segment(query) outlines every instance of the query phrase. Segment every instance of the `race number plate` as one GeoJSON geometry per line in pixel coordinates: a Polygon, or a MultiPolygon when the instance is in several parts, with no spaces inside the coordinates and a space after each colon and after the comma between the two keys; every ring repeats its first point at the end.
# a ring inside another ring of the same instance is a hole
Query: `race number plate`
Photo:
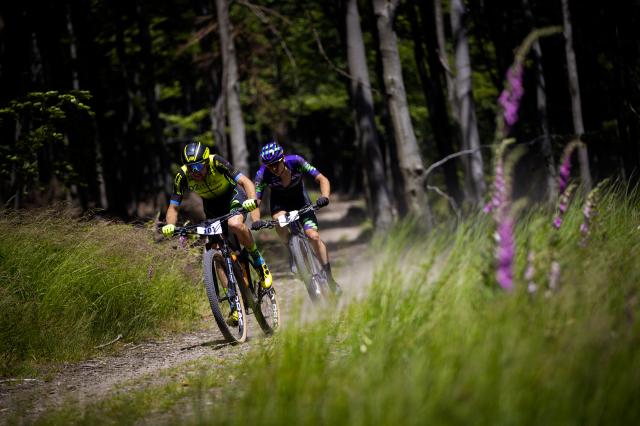
{"type": "Polygon", "coordinates": [[[282,227],[286,226],[299,218],[299,212],[296,210],[292,211],[280,216],[278,219],[279,225],[282,227]]]}
{"type": "Polygon", "coordinates": [[[202,235],[215,235],[222,234],[222,226],[219,220],[214,222],[205,227],[198,227],[196,228],[197,234],[202,235]]]}

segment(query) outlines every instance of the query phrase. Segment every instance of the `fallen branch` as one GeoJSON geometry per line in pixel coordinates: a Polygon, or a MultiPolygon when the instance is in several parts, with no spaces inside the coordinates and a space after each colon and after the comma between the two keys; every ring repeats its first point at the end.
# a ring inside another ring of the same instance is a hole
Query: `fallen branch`
{"type": "Polygon", "coordinates": [[[427,189],[435,192],[442,196],[448,200],[458,219],[459,221],[461,218],[461,214],[454,199],[439,188],[435,186],[433,186],[427,185],[427,189]]]}
{"type": "MultiPolygon", "coordinates": [[[[429,174],[437,167],[454,158],[459,157],[465,155],[472,154],[479,150],[483,148],[493,148],[496,146],[493,144],[486,144],[472,149],[464,150],[453,153],[434,163],[429,166],[426,170],[424,174],[424,181],[426,185],[429,174]]],[[[532,140],[518,145],[522,146],[527,146],[532,145],[542,140],[542,137],[537,137],[532,140]]]]}
{"type": "Polygon", "coordinates": [[[116,338],[111,341],[98,346],[95,346],[94,349],[99,349],[110,345],[118,341],[119,340],[123,337],[122,334],[119,334],[116,338]]]}

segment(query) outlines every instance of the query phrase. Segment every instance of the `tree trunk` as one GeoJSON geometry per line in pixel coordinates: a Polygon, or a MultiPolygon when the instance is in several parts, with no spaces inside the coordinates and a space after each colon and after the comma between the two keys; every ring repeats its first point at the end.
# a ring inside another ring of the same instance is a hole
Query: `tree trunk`
{"type": "MultiPolygon", "coordinates": [[[[442,8],[442,0],[435,0],[434,9],[435,20],[438,51],[438,59],[445,71],[446,82],[449,105],[452,117],[457,123],[459,119],[459,110],[455,93],[455,88],[447,53],[445,38],[443,13],[442,8]]],[[[425,8],[424,3],[420,7],[425,8]]]]}
{"type": "Polygon", "coordinates": [[[69,50],[71,66],[72,82],[72,88],[75,90],[79,90],[80,88],[77,65],[78,60],[77,51],[76,40],[73,25],[71,13],[71,8],[70,4],[66,4],[66,23],[67,31],[69,38],[69,50]]]}
{"type": "Polygon", "coordinates": [[[223,63],[223,84],[227,107],[228,118],[230,127],[232,160],[235,167],[245,174],[249,173],[248,160],[248,155],[245,136],[245,131],[240,102],[238,74],[235,49],[232,33],[232,25],[229,17],[228,0],[216,0],[217,14],[220,38],[223,63]]]}
{"type": "MultiPolygon", "coordinates": [[[[409,17],[414,40],[414,51],[424,95],[429,109],[429,118],[439,155],[444,158],[454,152],[452,144],[451,129],[443,90],[442,77],[442,66],[438,59],[436,34],[434,28],[433,9],[427,7],[426,3],[413,0],[414,4],[420,7],[409,11],[409,17]],[[422,39],[424,39],[428,52],[426,56],[422,44],[422,39]],[[418,21],[417,16],[421,17],[421,26],[418,21]],[[428,64],[428,70],[425,64],[425,59],[428,64]],[[416,14],[412,13],[415,9],[416,14]]],[[[442,165],[447,191],[459,204],[461,196],[455,161],[449,161],[442,165]]]]}
{"type": "Polygon", "coordinates": [[[383,67],[385,88],[398,151],[398,158],[403,176],[405,192],[404,197],[410,213],[416,216],[425,218],[430,222],[430,216],[427,203],[426,190],[424,186],[424,174],[425,170],[411,121],[405,91],[395,31],[393,27],[394,16],[399,0],[388,1],[384,0],[373,0],[374,10],[376,16],[383,67]]]}
{"type": "MultiPolygon", "coordinates": [[[[534,61],[536,85],[536,102],[542,136],[541,151],[545,160],[547,171],[547,195],[550,202],[555,202],[557,199],[556,187],[555,183],[556,179],[556,169],[552,151],[549,129],[549,124],[547,110],[546,85],[542,64],[542,51],[538,39],[536,39],[532,46],[534,61]]],[[[522,0],[524,10],[529,26],[532,30],[536,27],[533,14],[528,0],[522,0]]]]}
{"type": "MultiPolygon", "coordinates": [[[[71,5],[67,3],[65,10],[66,25],[69,38],[69,49],[72,85],[73,90],[80,90],[80,85],[78,73],[78,65],[77,44],[73,24],[71,12],[71,5]]],[[[87,196],[86,191],[79,192],[78,187],[76,183],[71,183],[69,188],[71,197],[75,202],[79,197],[83,209],[86,209],[87,205],[87,196]]],[[[69,136],[65,134],[65,139],[69,140],[69,136]]]]}
{"type": "Polygon", "coordinates": [[[640,104],[640,94],[634,89],[635,81],[632,71],[636,65],[640,49],[635,41],[637,38],[636,33],[639,20],[630,4],[625,6],[614,8],[616,21],[616,34],[614,47],[616,55],[616,70],[617,80],[616,95],[619,100],[617,109],[618,127],[622,144],[620,155],[623,166],[623,178],[631,180],[631,186],[637,184],[640,179],[640,152],[638,144],[640,140],[640,122],[637,120],[634,105],[640,104]],[[628,16],[635,16],[635,20],[629,20],[628,16]]]}
{"type": "MultiPolygon", "coordinates": [[[[404,194],[404,180],[402,172],[399,165],[397,144],[395,138],[392,122],[389,111],[389,105],[384,98],[378,108],[382,129],[382,133],[380,143],[385,169],[385,175],[391,178],[392,184],[390,196],[399,216],[405,216],[408,212],[408,208],[404,194]]],[[[372,13],[372,8],[365,8],[367,9],[363,12],[367,14],[361,24],[372,22],[373,24],[370,29],[373,39],[373,45],[378,47],[375,51],[375,61],[374,66],[377,84],[380,87],[385,87],[384,78],[380,40],[375,17],[372,13]]]]}
{"type": "Polygon", "coordinates": [[[375,124],[373,101],[360,22],[357,0],[348,0],[346,15],[347,45],[347,56],[351,77],[350,88],[355,108],[358,144],[361,148],[366,176],[366,183],[369,189],[374,222],[377,229],[386,230],[392,222],[392,208],[389,191],[385,175],[383,159],[381,154],[378,135],[375,124]]]}
{"type": "MultiPolygon", "coordinates": [[[[222,70],[216,66],[216,61],[212,59],[210,65],[205,68],[205,73],[204,77],[209,98],[211,105],[209,109],[209,114],[211,125],[211,129],[216,148],[222,157],[229,158],[229,154],[227,137],[225,132],[226,122],[226,116],[224,92],[222,84],[222,70]]],[[[209,1],[196,1],[195,6],[196,14],[201,16],[210,15],[211,13],[209,1]]],[[[211,36],[208,35],[200,39],[200,46],[203,52],[212,52],[213,57],[213,41],[211,36]]]]}
{"type": "MultiPolygon", "coordinates": [[[[564,27],[565,45],[568,72],[569,86],[571,98],[573,125],[576,136],[580,139],[584,133],[584,128],[581,103],[578,74],[574,49],[573,44],[572,28],[568,0],[562,0],[562,11],[564,27]]],[[[583,144],[579,149],[579,159],[582,183],[586,192],[589,192],[592,186],[587,147],[583,144]]]]}
{"type": "Polygon", "coordinates": [[[472,88],[472,76],[466,27],[464,20],[466,14],[462,0],[451,0],[451,24],[454,38],[456,70],[455,86],[456,102],[459,108],[459,120],[462,138],[462,149],[476,149],[476,151],[468,157],[463,157],[465,165],[465,178],[467,194],[475,204],[481,201],[486,189],[484,180],[483,161],[479,150],[480,144],[472,88]]]}
{"type": "MultiPolygon", "coordinates": [[[[153,156],[154,162],[152,172],[155,176],[155,191],[160,191],[164,194],[171,191],[171,186],[172,178],[169,173],[169,167],[163,133],[163,126],[160,120],[159,114],[159,110],[156,97],[156,80],[154,63],[152,53],[152,42],[149,30],[149,23],[147,19],[147,13],[140,2],[136,2],[136,11],[140,33],[140,48],[143,74],[142,79],[147,112],[155,141],[155,146],[157,155],[153,156]]],[[[160,205],[154,206],[155,209],[164,208],[167,200],[158,200],[160,205]]]]}

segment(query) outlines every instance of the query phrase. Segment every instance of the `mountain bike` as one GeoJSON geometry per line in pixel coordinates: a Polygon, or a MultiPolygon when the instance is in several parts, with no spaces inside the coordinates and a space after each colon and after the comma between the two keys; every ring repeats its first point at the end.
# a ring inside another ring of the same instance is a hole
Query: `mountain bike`
{"type": "Polygon", "coordinates": [[[174,233],[184,241],[189,234],[195,234],[206,238],[203,256],[203,266],[204,282],[208,299],[215,321],[226,340],[232,343],[245,342],[248,332],[248,316],[251,312],[265,334],[270,334],[279,326],[279,311],[276,293],[273,285],[267,289],[262,288],[257,272],[250,266],[249,256],[246,249],[236,250],[228,238],[225,224],[228,219],[243,211],[232,211],[225,215],[196,224],[176,228],[174,233]],[[238,314],[236,319],[231,317],[234,311],[238,314]]]}
{"type": "Polygon", "coordinates": [[[310,204],[298,210],[289,211],[276,219],[268,220],[264,220],[264,225],[258,229],[289,226],[290,232],[287,246],[295,267],[295,273],[305,285],[308,295],[313,302],[320,302],[326,300],[332,293],[329,286],[326,274],[310,243],[300,219],[302,215],[308,212],[317,210],[321,208],[314,204],[310,204]]]}

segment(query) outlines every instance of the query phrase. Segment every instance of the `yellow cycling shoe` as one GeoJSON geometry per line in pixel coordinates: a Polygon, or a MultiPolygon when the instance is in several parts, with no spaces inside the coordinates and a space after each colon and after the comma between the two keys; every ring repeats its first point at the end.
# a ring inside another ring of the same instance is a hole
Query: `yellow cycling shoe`
{"type": "Polygon", "coordinates": [[[226,323],[233,326],[237,325],[238,323],[239,318],[238,311],[234,309],[229,315],[227,318],[226,323]]]}
{"type": "Polygon", "coordinates": [[[272,286],[272,282],[273,280],[269,270],[265,262],[263,264],[258,266],[257,269],[259,273],[261,276],[261,286],[266,289],[270,288],[272,286]]]}

